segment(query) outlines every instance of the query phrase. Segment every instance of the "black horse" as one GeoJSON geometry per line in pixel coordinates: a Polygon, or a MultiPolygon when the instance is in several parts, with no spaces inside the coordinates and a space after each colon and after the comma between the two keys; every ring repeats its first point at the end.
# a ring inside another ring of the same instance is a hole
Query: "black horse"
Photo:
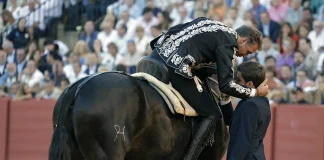
{"type": "MultiPolygon", "coordinates": [[[[183,115],[175,115],[171,113],[163,99],[156,90],[151,87],[146,81],[124,74],[116,72],[107,72],[90,78],[85,78],[68,87],[60,97],[56,103],[53,115],[53,119],[54,131],[50,148],[49,155],[49,160],[79,160],[83,159],[92,160],[121,160],[125,159],[146,160],[181,160],[189,147],[193,134],[192,123],[195,117],[183,117],[183,115]]],[[[229,138],[227,130],[223,120],[219,120],[216,125],[215,140],[212,146],[206,146],[200,155],[198,159],[211,160],[220,160],[225,153],[229,138]]]]}

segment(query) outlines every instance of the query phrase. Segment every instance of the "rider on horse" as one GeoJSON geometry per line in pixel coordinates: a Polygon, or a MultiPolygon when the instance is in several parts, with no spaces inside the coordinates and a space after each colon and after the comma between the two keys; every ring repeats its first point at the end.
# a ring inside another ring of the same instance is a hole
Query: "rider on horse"
{"type": "Polygon", "coordinates": [[[151,42],[151,46],[153,51],[150,57],[162,63],[167,67],[169,79],[172,85],[188,102],[201,116],[215,116],[216,120],[222,118],[221,112],[219,108],[219,104],[215,103],[206,85],[206,78],[214,74],[217,74],[220,91],[225,94],[243,99],[256,96],[267,96],[268,88],[265,82],[256,89],[247,88],[236,83],[233,79],[233,64],[235,56],[244,57],[260,49],[262,45],[262,35],[258,30],[247,26],[243,26],[235,30],[217,21],[205,18],[199,18],[190,22],[174,26],[151,42]]]}

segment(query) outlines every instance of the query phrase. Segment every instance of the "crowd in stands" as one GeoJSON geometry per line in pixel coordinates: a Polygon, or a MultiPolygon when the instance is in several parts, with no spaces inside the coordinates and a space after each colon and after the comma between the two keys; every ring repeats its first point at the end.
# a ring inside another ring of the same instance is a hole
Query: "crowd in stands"
{"type": "Polygon", "coordinates": [[[235,64],[237,65],[245,61],[256,61],[265,66],[270,90],[268,96],[272,103],[295,103],[299,104],[324,103],[324,3],[320,0],[200,0],[193,1],[175,0],[6,0],[0,19],[1,42],[0,59],[0,97],[9,97],[15,100],[21,100],[34,98],[39,99],[57,99],[62,91],[70,84],[85,76],[106,71],[124,71],[130,74],[136,72],[136,65],[140,58],[150,54],[152,50],[149,45],[150,41],[174,25],[188,22],[199,17],[208,17],[222,22],[235,29],[244,24],[258,28],[263,34],[263,46],[261,50],[244,58],[236,58],[235,64]],[[57,24],[63,24],[66,31],[75,31],[80,24],[83,26],[78,40],[73,48],[69,48],[57,35],[57,24]],[[82,21],[80,14],[87,18],[82,21]],[[46,39],[40,44],[42,38],[46,39]]]}

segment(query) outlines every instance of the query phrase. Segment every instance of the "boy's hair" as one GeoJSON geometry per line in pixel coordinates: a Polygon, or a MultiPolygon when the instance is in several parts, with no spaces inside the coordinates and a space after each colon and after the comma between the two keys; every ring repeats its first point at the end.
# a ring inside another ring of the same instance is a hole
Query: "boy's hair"
{"type": "Polygon", "coordinates": [[[258,87],[265,79],[266,70],[265,69],[263,66],[256,62],[248,61],[250,62],[245,62],[239,65],[237,69],[240,73],[241,71],[242,76],[246,82],[251,81],[252,81],[255,87],[258,87]]]}

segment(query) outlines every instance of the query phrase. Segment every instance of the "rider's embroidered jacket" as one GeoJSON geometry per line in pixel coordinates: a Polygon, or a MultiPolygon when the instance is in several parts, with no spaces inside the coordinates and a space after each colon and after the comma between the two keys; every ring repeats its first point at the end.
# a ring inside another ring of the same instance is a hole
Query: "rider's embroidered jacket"
{"type": "Polygon", "coordinates": [[[255,90],[243,87],[235,83],[233,79],[233,66],[234,56],[237,50],[237,35],[236,31],[217,21],[201,17],[185,24],[180,24],[170,28],[167,32],[154,39],[150,44],[152,49],[156,49],[159,54],[168,66],[174,68],[176,73],[190,79],[194,77],[194,71],[204,67],[211,67],[217,64],[217,73],[220,90],[224,93],[244,99],[255,94],[255,90]]]}

